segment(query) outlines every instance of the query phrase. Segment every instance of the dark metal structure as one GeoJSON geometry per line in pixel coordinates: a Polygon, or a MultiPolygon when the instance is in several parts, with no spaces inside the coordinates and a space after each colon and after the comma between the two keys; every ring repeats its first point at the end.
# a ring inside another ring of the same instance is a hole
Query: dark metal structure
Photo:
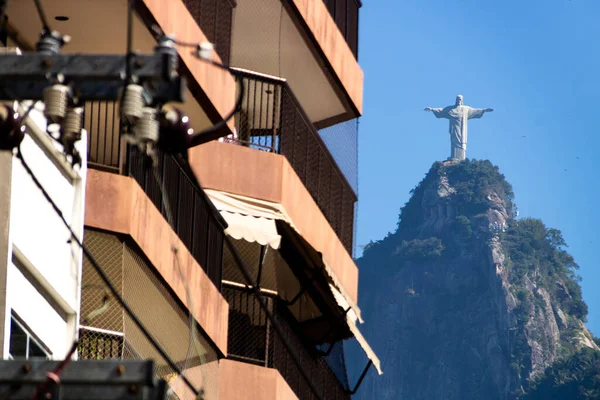
{"type": "Polygon", "coordinates": [[[359,18],[359,10],[362,6],[361,0],[323,0],[340,31],[344,37],[355,57],[358,58],[358,40],[359,18]]]}
{"type": "Polygon", "coordinates": [[[215,50],[221,59],[223,64],[229,65],[231,53],[231,39],[233,15],[233,10],[236,5],[235,0],[184,0],[186,7],[198,25],[206,35],[208,40],[215,45],[215,50]]]}
{"type": "Polygon", "coordinates": [[[152,361],[97,360],[69,361],[59,373],[59,361],[31,359],[29,360],[0,360],[0,392],[4,398],[19,400],[32,399],[51,399],[74,400],[87,399],[91,400],[100,399],[153,399],[166,399],[166,392],[167,386],[164,380],[155,380],[155,367],[152,361]],[[55,373],[56,379],[52,379],[47,375],[55,373]]]}
{"type": "Polygon", "coordinates": [[[171,208],[173,229],[217,288],[221,289],[224,229],[212,214],[220,215],[206,197],[201,195],[200,189],[193,178],[193,172],[184,170],[185,166],[178,162],[174,156],[159,151],[158,156],[158,168],[160,182],[164,182],[167,192],[162,194],[160,185],[153,173],[153,170],[145,165],[145,158],[135,146],[128,146],[127,161],[127,174],[135,179],[153,203],[161,212],[167,221],[169,220],[162,196],[166,195],[171,208]]]}
{"type": "MultiPolygon", "coordinates": [[[[254,296],[246,289],[235,287],[223,287],[222,292],[230,306],[228,340],[228,357],[231,359],[277,369],[296,395],[301,399],[313,399],[314,397],[308,382],[299,372],[297,366],[292,362],[290,353],[282,343],[282,339],[275,334],[265,312],[258,304],[254,296]]],[[[284,339],[291,345],[301,361],[302,368],[306,371],[323,399],[342,400],[350,399],[348,392],[348,384],[341,343],[334,346],[336,350],[327,357],[312,344],[305,341],[297,332],[296,321],[283,302],[277,298],[266,294],[262,297],[267,303],[275,319],[283,329],[284,339]]]]}

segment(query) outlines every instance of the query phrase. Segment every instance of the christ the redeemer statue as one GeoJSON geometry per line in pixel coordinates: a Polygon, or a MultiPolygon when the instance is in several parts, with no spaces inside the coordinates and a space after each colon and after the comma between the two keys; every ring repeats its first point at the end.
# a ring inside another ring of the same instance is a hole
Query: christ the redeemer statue
{"type": "Polygon", "coordinates": [[[451,155],[450,159],[464,160],[466,158],[467,136],[467,120],[475,118],[481,118],[485,112],[493,112],[492,108],[482,109],[474,108],[463,105],[463,95],[458,95],[456,99],[456,104],[442,108],[425,108],[425,111],[432,111],[437,118],[445,118],[449,120],[449,131],[451,139],[451,155]]]}

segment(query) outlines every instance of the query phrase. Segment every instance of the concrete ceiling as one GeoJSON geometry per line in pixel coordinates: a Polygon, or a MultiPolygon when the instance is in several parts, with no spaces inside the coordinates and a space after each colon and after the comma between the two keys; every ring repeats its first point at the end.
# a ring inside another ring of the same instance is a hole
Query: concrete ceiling
{"type": "MultiPolygon", "coordinates": [[[[47,18],[52,29],[71,36],[71,41],[63,49],[63,53],[121,54],[125,54],[126,50],[127,14],[127,0],[43,0],[43,4],[47,18]],[[59,21],[54,18],[60,16],[68,17],[68,21],[59,21]]],[[[42,25],[40,21],[33,1],[18,0],[9,2],[7,13],[11,26],[15,28],[23,40],[32,45],[38,40],[42,25]]],[[[185,103],[176,105],[190,116],[191,126],[196,130],[202,130],[212,125],[203,110],[193,97],[190,91],[186,88],[185,97],[185,103]]],[[[143,22],[135,15],[134,19],[133,40],[134,51],[146,53],[152,52],[156,42],[143,22]]]]}
{"type": "Polygon", "coordinates": [[[237,0],[237,6],[234,11],[231,58],[232,66],[246,69],[278,77],[285,78],[311,120],[315,122],[346,113],[345,109],[324,72],[319,60],[313,54],[303,38],[280,0],[237,0]]]}

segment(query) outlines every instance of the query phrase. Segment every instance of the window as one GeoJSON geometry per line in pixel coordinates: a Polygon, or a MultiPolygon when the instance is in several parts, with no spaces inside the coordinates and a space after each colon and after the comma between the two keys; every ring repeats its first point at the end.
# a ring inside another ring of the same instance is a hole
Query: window
{"type": "Polygon", "coordinates": [[[27,328],[25,323],[23,322],[13,313],[11,316],[10,341],[9,358],[13,359],[16,358],[40,358],[51,359],[52,354],[48,348],[27,328]]]}

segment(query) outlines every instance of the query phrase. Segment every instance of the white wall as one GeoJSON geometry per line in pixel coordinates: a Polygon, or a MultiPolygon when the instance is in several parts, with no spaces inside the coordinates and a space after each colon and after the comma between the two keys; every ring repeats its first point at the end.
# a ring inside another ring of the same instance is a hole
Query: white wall
{"type": "MultiPolygon", "coordinates": [[[[70,234],[50,204],[43,196],[23,167],[19,159],[14,156],[12,167],[9,246],[12,251],[8,268],[5,326],[9,328],[11,310],[15,311],[53,353],[54,358],[62,359],[76,337],[79,308],[82,264],[81,251],[74,242],[68,243],[70,234]]],[[[29,131],[21,145],[23,156],[33,172],[54,201],[78,236],[82,239],[85,184],[85,169],[73,169],[58,150],[62,148],[45,133],[45,120],[40,109],[30,113],[29,131]]],[[[85,165],[86,145],[84,132],[82,141],[77,144],[85,165]]],[[[10,329],[5,329],[4,355],[8,354],[10,329]]]]}

